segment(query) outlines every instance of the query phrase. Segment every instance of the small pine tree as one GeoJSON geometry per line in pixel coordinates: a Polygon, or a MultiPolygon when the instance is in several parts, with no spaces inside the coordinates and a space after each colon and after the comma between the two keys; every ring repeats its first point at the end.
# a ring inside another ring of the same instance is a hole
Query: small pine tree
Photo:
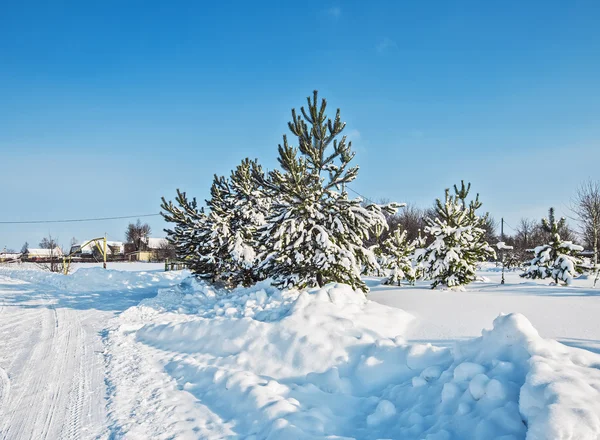
{"type": "Polygon", "coordinates": [[[264,175],[262,168],[256,160],[252,161],[246,158],[231,174],[230,180],[231,200],[231,208],[228,214],[229,234],[222,237],[225,246],[232,265],[231,270],[231,284],[235,285],[240,283],[246,286],[250,285],[264,278],[258,268],[259,259],[258,238],[258,230],[264,225],[270,209],[270,200],[264,192],[262,187],[258,184],[264,175]]]}
{"type": "Polygon", "coordinates": [[[550,236],[552,241],[548,244],[537,246],[534,250],[534,258],[530,261],[529,265],[521,276],[525,278],[538,279],[552,278],[557,285],[560,281],[567,285],[571,284],[573,278],[579,274],[578,266],[583,263],[577,256],[577,252],[584,250],[581,246],[574,244],[570,241],[562,241],[560,234],[560,230],[566,230],[566,220],[564,217],[557,221],[554,212],[554,208],[550,208],[548,218],[542,218],[542,229],[550,236]]]}
{"type": "Polygon", "coordinates": [[[165,229],[167,239],[175,248],[177,257],[187,263],[189,269],[199,277],[211,281],[215,281],[215,264],[211,249],[208,245],[211,232],[211,224],[203,208],[199,208],[195,198],[188,200],[186,193],[177,189],[176,206],[172,201],[167,202],[163,196],[161,206],[162,210],[161,214],[166,221],[174,224],[173,229],[165,229]]]}
{"type": "Polygon", "coordinates": [[[270,172],[265,184],[273,201],[272,209],[260,239],[264,253],[261,267],[267,275],[273,278],[276,285],[283,288],[290,287],[299,288],[321,286],[330,282],[344,283],[367,292],[368,288],[360,277],[362,270],[378,266],[375,256],[363,243],[377,226],[387,227],[385,212],[393,213],[399,205],[391,204],[382,208],[377,205],[361,206],[361,199],[350,199],[344,185],[356,179],[358,167],[349,167],[354,155],[345,135],[338,141],[337,137],[343,130],[346,124],[341,121],[339,108],[333,121],[326,116],[326,100],[319,105],[316,90],[312,99],[308,98],[308,111],[301,107],[301,117],[292,109],[292,121],[287,125],[298,141],[298,148],[291,147],[284,134],[283,145],[279,145],[279,162],[282,169],[270,172]]]}
{"type": "Polygon", "coordinates": [[[383,242],[382,237],[385,230],[382,224],[374,226],[372,233],[365,243],[373,256],[377,264],[364,265],[362,274],[368,276],[382,277],[386,276],[387,255],[384,254],[383,242]],[[371,246],[367,246],[369,242],[375,242],[371,246]]]}
{"type": "Polygon", "coordinates": [[[461,188],[454,186],[455,195],[450,195],[450,191],[446,188],[444,204],[437,198],[435,207],[436,219],[427,219],[428,226],[424,230],[429,236],[430,245],[417,251],[417,260],[425,278],[433,280],[432,289],[441,286],[451,288],[455,288],[468,284],[476,279],[475,272],[477,264],[495,256],[495,251],[485,240],[485,226],[487,216],[479,217],[475,211],[482,206],[478,196],[467,205],[466,199],[470,190],[470,183],[467,187],[461,181],[461,188]]]}
{"type": "Polygon", "coordinates": [[[419,242],[418,239],[408,242],[406,229],[401,232],[399,228],[383,242],[382,246],[385,257],[382,266],[389,272],[383,283],[384,284],[401,286],[402,280],[406,280],[411,286],[416,280],[416,270],[413,264],[414,254],[416,247],[419,242]]]}
{"type": "Polygon", "coordinates": [[[229,179],[215,174],[211,188],[211,197],[207,202],[208,214],[202,209],[198,210],[196,201],[189,202],[185,197],[185,193],[178,192],[177,201],[181,208],[177,208],[170,202],[163,201],[162,208],[169,214],[163,214],[166,220],[177,224],[175,230],[166,230],[169,240],[175,245],[178,254],[188,261],[193,272],[202,278],[229,286],[241,284],[248,286],[262,278],[257,268],[258,259],[256,246],[257,230],[264,222],[269,209],[269,203],[259,188],[255,177],[263,174],[262,169],[256,161],[246,159],[232,172],[229,179]]]}

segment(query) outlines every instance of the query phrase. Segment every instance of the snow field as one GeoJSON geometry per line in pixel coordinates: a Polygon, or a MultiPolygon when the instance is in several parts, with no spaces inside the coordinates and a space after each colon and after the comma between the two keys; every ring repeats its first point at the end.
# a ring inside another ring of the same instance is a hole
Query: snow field
{"type": "Polygon", "coordinates": [[[188,271],[181,271],[164,272],[164,264],[161,272],[157,271],[156,265],[149,266],[150,271],[141,271],[144,265],[135,264],[129,271],[128,263],[117,263],[117,269],[102,269],[101,265],[93,267],[87,267],[88,265],[77,266],[75,272],[66,276],[62,274],[28,268],[16,267],[0,267],[0,275],[23,281],[42,285],[68,292],[118,291],[165,287],[176,284],[190,275],[188,271]]]}
{"type": "Polygon", "coordinates": [[[440,440],[445,439],[595,439],[600,437],[600,355],[572,348],[541,337],[526,318],[519,314],[500,315],[479,338],[458,342],[451,347],[406,343],[405,337],[415,318],[407,312],[368,301],[363,294],[341,284],[330,284],[322,289],[279,291],[265,283],[225,294],[187,277],[180,285],[159,290],[158,296],[143,301],[114,320],[106,338],[109,382],[111,394],[109,410],[113,431],[126,438],[199,438],[302,439],[337,438],[377,439],[388,438],[440,440]]]}

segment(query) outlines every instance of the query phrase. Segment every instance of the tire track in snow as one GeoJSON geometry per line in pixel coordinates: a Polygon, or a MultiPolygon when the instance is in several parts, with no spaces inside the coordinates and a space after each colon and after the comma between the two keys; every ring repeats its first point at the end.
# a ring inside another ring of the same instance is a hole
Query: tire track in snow
{"type": "Polygon", "coordinates": [[[10,393],[10,380],[5,370],[0,367],[0,420],[3,420],[3,415],[7,406],[8,400],[10,393]]]}
{"type": "MultiPolygon", "coordinates": [[[[26,308],[14,309],[15,317],[0,327],[7,337],[4,345],[0,342],[1,351],[12,353],[12,358],[8,363],[8,369],[15,384],[11,393],[5,398],[4,411],[0,423],[0,440],[37,439],[56,439],[73,440],[82,438],[83,425],[82,416],[84,407],[103,406],[104,402],[91,402],[89,375],[85,368],[93,366],[88,357],[86,334],[79,316],[83,311],[66,308],[56,309],[51,296],[44,292],[38,292],[26,308]]],[[[94,438],[93,429],[86,429],[90,435],[84,438],[94,438]]]]}
{"type": "MultiPolygon", "coordinates": [[[[38,338],[41,343],[36,344],[27,357],[23,365],[16,365],[20,370],[14,371],[13,379],[15,383],[14,391],[10,397],[0,438],[6,440],[32,438],[43,438],[37,430],[36,422],[39,416],[47,412],[47,402],[49,395],[46,385],[47,380],[51,378],[52,354],[52,342],[54,338],[56,327],[54,313],[44,309],[42,313],[38,338]]],[[[26,351],[29,347],[23,347],[21,351],[26,351]]]]}
{"type": "MultiPolygon", "coordinates": [[[[7,407],[7,404],[10,393],[10,380],[5,370],[0,366],[0,421],[3,420],[3,415],[7,407]]],[[[0,298],[0,322],[2,322],[3,315],[1,316],[5,307],[4,300],[1,296],[0,298]]]]}

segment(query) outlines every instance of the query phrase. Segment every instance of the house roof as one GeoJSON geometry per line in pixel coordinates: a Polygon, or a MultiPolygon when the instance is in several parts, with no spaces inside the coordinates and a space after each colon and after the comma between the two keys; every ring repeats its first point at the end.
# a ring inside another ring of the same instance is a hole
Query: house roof
{"type": "Polygon", "coordinates": [[[37,256],[45,256],[49,257],[53,255],[55,256],[58,255],[62,255],[62,252],[60,248],[57,247],[53,249],[44,249],[28,248],[26,253],[30,256],[34,255],[37,256]]]}
{"type": "Polygon", "coordinates": [[[5,259],[16,259],[20,258],[22,254],[20,253],[15,253],[1,252],[0,254],[0,258],[5,259]]]}
{"type": "Polygon", "coordinates": [[[160,249],[164,247],[168,244],[168,242],[166,238],[155,238],[149,237],[142,241],[144,241],[145,242],[149,249],[160,249]]]}

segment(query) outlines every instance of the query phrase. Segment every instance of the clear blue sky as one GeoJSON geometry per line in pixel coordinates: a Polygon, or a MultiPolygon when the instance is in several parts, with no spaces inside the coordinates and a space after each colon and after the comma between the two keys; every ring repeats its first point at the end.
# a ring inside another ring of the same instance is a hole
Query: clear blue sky
{"type": "MultiPolygon", "coordinates": [[[[494,218],[504,216],[513,227],[521,216],[540,217],[551,204],[564,211],[578,183],[587,177],[600,178],[600,1],[461,1],[435,2],[361,1],[254,2],[110,1],[94,2],[4,2],[0,18],[0,221],[116,216],[158,212],[160,196],[172,197],[178,187],[204,200],[214,173],[225,174],[245,156],[256,157],[269,169],[275,166],[278,145],[293,107],[299,107],[315,88],[335,107],[340,107],[362,171],[352,187],[369,197],[412,202],[427,206],[460,178],[470,180],[494,218]]],[[[66,245],[73,236],[81,240],[106,233],[113,239],[122,239],[127,220],[61,225],[0,225],[0,247],[20,248],[24,241],[35,244],[50,232],[66,245]]],[[[150,219],[156,237],[164,235],[161,218],[150,219]]]]}

